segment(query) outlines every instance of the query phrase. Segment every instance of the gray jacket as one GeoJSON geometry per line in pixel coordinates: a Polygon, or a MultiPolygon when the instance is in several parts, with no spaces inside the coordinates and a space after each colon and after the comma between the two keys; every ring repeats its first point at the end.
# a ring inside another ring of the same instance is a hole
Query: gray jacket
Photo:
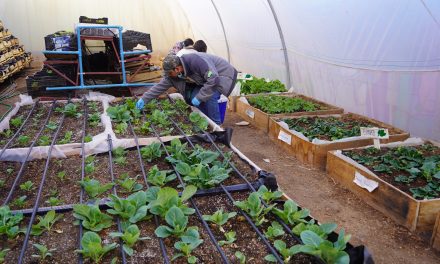
{"type": "Polygon", "coordinates": [[[196,52],[197,53],[186,54],[180,57],[183,66],[186,79],[174,78],[166,76],[161,79],[159,83],[151,87],[148,91],[144,93],[142,97],[145,102],[148,102],[157,97],[171,87],[175,87],[181,94],[185,96],[186,82],[193,82],[202,87],[196,97],[200,102],[206,102],[213,94],[215,90],[226,96],[230,94],[234,88],[237,76],[237,70],[224,59],[214,55],[196,52]]]}

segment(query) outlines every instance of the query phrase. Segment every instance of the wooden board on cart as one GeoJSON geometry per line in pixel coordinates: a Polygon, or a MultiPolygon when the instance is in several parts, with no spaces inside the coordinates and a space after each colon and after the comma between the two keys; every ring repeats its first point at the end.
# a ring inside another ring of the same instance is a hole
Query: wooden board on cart
{"type": "Polygon", "coordinates": [[[359,197],[368,204],[396,222],[406,227],[412,231],[432,231],[436,220],[437,215],[440,211],[440,198],[427,200],[418,200],[394,186],[383,180],[371,171],[343,154],[338,150],[328,152],[327,161],[327,175],[359,197]],[[360,181],[368,184],[377,183],[378,187],[371,192],[361,187],[354,182],[355,177],[360,181]]]}
{"type": "MultiPolygon", "coordinates": [[[[240,99],[236,100],[237,113],[238,115],[253,125],[267,133],[269,126],[269,117],[275,117],[286,116],[284,117],[293,116],[316,115],[322,115],[339,114],[343,113],[343,109],[323,102],[317,100],[303,95],[293,94],[284,94],[279,96],[295,97],[299,97],[305,100],[307,100],[320,105],[326,108],[325,110],[321,110],[306,112],[300,112],[280,114],[268,114],[244,102],[240,99]]],[[[257,96],[263,94],[258,94],[254,95],[243,96],[246,98],[257,96]]]]}
{"type": "MultiPolygon", "coordinates": [[[[310,142],[289,130],[281,126],[278,122],[281,119],[286,117],[293,118],[300,118],[298,117],[281,116],[276,117],[272,116],[269,120],[269,138],[286,151],[294,156],[302,162],[310,165],[313,167],[325,170],[327,159],[327,151],[361,147],[374,144],[373,139],[361,138],[355,140],[342,142],[330,142],[327,144],[317,144],[310,142]]],[[[403,141],[409,137],[410,134],[392,126],[379,121],[352,113],[348,113],[343,116],[350,116],[356,119],[364,120],[369,122],[380,128],[385,128],[395,133],[390,133],[389,139],[383,139],[379,141],[383,144],[391,142],[403,141]]]]}

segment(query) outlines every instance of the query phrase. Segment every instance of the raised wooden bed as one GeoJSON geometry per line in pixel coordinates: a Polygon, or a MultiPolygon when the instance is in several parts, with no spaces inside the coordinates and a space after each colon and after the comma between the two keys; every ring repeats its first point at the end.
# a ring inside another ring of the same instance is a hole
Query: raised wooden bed
{"type": "Polygon", "coordinates": [[[435,224],[432,235],[431,241],[431,245],[435,250],[440,251],[440,211],[437,215],[437,216],[435,224]]]}
{"type": "MultiPolygon", "coordinates": [[[[373,145],[373,139],[363,138],[359,137],[349,141],[330,142],[323,144],[317,144],[310,141],[304,136],[298,132],[295,133],[288,129],[282,126],[278,122],[284,117],[271,117],[269,120],[269,138],[286,151],[294,156],[303,163],[309,164],[313,167],[325,170],[327,159],[327,151],[334,150],[360,147],[369,145],[373,145]]],[[[376,120],[365,117],[353,113],[349,113],[343,115],[371,123],[375,126],[388,129],[390,134],[389,139],[381,140],[382,144],[391,142],[402,141],[409,137],[409,133],[403,131],[390,125],[381,122],[376,120]]],[[[293,119],[298,117],[289,117],[293,119]]]]}
{"type": "MultiPolygon", "coordinates": [[[[328,152],[327,159],[327,175],[338,182],[359,197],[368,204],[378,210],[398,223],[408,228],[412,231],[432,231],[436,220],[437,215],[440,211],[440,198],[425,200],[418,200],[382,179],[369,169],[350,158],[342,154],[341,150],[337,150],[328,152]],[[378,187],[371,192],[357,185],[354,181],[355,177],[361,182],[365,183],[368,186],[378,184],[378,187]]],[[[396,146],[398,144],[392,143],[396,146]]]]}
{"type": "MultiPolygon", "coordinates": [[[[246,103],[242,100],[238,99],[236,103],[237,110],[237,114],[244,119],[249,122],[253,125],[267,133],[269,126],[269,121],[270,117],[282,117],[280,116],[289,117],[293,116],[314,115],[320,115],[339,114],[343,113],[343,109],[311,98],[303,95],[291,94],[285,94],[280,96],[295,97],[299,97],[306,100],[320,105],[321,106],[327,108],[324,110],[313,111],[307,112],[298,112],[286,114],[268,114],[246,103]]],[[[252,95],[244,96],[245,99],[252,97],[257,96],[262,94],[252,95]]]]}

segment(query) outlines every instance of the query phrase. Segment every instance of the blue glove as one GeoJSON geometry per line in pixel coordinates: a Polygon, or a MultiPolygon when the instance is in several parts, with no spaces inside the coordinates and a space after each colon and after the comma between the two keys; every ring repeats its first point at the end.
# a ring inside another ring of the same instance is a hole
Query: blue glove
{"type": "Polygon", "coordinates": [[[201,102],[195,97],[194,97],[191,102],[193,106],[197,106],[196,107],[200,105],[201,102]]]}
{"type": "Polygon", "coordinates": [[[136,108],[140,110],[141,110],[143,109],[145,104],[143,99],[142,98],[138,100],[136,104],[136,108]]]}

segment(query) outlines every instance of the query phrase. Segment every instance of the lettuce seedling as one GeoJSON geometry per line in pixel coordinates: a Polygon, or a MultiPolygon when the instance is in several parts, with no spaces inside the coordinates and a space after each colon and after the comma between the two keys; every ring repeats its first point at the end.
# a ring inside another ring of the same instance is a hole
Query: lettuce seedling
{"type": "Polygon", "coordinates": [[[1,250],[0,251],[0,263],[4,263],[5,259],[5,258],[7,254],[10,250],[9,248],[5,248],[1,250]]]}
{"type": "Polygon", "coordinates": [[[97,180],[88,178],[87,176],[84,180],[79,181],[79,183],[84,189],[85,190],[89,197],[94,198],[100,195],[113,187],[114,183],[109,183],[101,185],[101,183],[97,180]]]}
{"type": "Polygon", "coordinates": [[[192,208],[189,208],[183,203],[192,197],[196,193],[197,189],[194,185],[187,185],[183,191],[181,197],[179,197],[177,190],[169,187],[160,188],[158,187],[150,187],[146,192],[148,203],[149,201],[148,208],[152,214],[158,215],[164,218],[169,209],[175,206],[182,210],[185,215],[189,215],[194,213],[196,211],[192,208]]]}
{"type": "Polygon", "coordinates": [[[55,111],[58,112],[63,113],[68,117],[73,117],[78,118],[82,116],[82,115],[83,114],[78,112],[78,107],[76,104],[72,103],[69,103],[65,105],[64,108],[60,107],[57,107],[55,111]]]}
{"type": "Polygon", "coordinates": [[[203,116],[196,112],[192,112],[189,116],[189,120],[201,130],[204,131],[207,129],[209,124],[207,120],[203,116]]]}
{"type": "Polygon", "coordinates": [[[126,163],[126,158],[125,156],[127,152],[124,148],[120,147],[116,147],[118,148],[113,149],[112,153],[114,156],[114,158],[113,159],[116,164],[121,165],[125,165],[126,163]]]}
{"type": "Polygon", "coordinates": [[[180,208],[173,206],[167,212],[165,216],[165,220],[168,226],[163,225],[156,228],[155,232],[156,236],[163,238],[173,235],[176,237],[189,236],[192,229],[197,227],[189,227],[187,230],[188,218],[180,208]]]}
{"type": "Polygon", "coordinates": [[[93,140],[93,136],[91,135],[86,135],[84,138],[84,142],[87,143],[92,141],[93,140]]]}
{"type": "Polygon", "coordinates": [[[218,229],[222,232],[226,232],[225,231],[222,226],[230,219],[236,216],[237,213],[236,212],[224,213],[223,208],[219,209],[221,210],[218,210],[211,215],[203,215],[203,219],[206,221],[211,222],[215,224],[220,228],[218,229]]]}
{"type": "MultiPolygon", "coordinates": [[[[288,263],[291,257],[299,252],[297,247],[293,246],[289,248],[286,247],[286,243],[284,241],[280,240],[276,240],[274,243],[274,245],[277,250],[281,255],[283,257],[284,263],[288,263]]],[[[264,257],[265,260],[271,262],[278,262],[274,255],[272,254],[270,254],[264,257]]]]}
{"type": "Polygon", "coordinates": [[[275,200],[280,198],[284,194],[280,191],[277,191],[271,192],[266,186],[262,185],[257,191],[260,196],[263,200],[265,202],[268,204],[275,200]]]}
{"type": "Polygon", "coordinates": [[[308,222],[304,219],[309,215],[309,211],[310,210],[306,209],[299,210],[299,208],[297,204],[291,200],[289,200],[285,202],[283,206],[283,210],[276,208],[273,209],[273,213],[279,217],[286,223],[291,225],[295,225],[299,223],[306,223],[308,222]]]}
{"type": "Polygon", "coordinates": [[[271,211],[274,206],[275,205],[271,205],[266,208],[264,205],[262,205],[261,201],[257,192],[253,192],[247,199],[248,200],[241,201],[237,201],[233,204],[238,207],[248,214],[254,221],[257,227],[267,221],[265,218],[266,214],[271,211]]]}
{"type": "Polygon", "coordinates": [[[128,127],[127,123],[118,123],[115,128],[115,132],[118,134],[125,134],[127,131],[128,127]]]}
{"type": "Polygon", "coordinates": [[[55,130],[58,126],[55,122],[51,121],[46,124],[46,128],[48,128],[50,130],[55,130]]]}
{"type": "Polygon", "coordinates": [[[334,231],[337,227],[338,226],[334,223],[325,223],[318,225],[317,223],[316,225],[314,220],[312,220],[308,223],[300,223],[293,228],[292,231],[295,234],[299,236],[303,231],[309,230],[313,232],[319,236],[324,239],[327,239],[327,236],[334,231]]]}
{"type": "Polygon", "coordinates": [[[143,220],[147,218],[147,211],[148,209],[146,204],[147,202],[147,197],[146,193],[142,191],[137,192],[132,194],[124,199],[114,195],[110,195],[111,201],[107,202],[107,204],[111,209],[107,210],[108,214],[117,215],[123,220],[122,224],[124,229],[131,223],[133,224],[139,221],[143,220]]]}
{"type": "MultiPolygon", "coordinates": [[[[93,205],[79,204],[73,205],[73,216],[81,223],[83,227],[89,230],[98,232],[113,225],[112,217],[106,214],[101,212],[97,204],[93,205]]],[[[78,222],[75,223],[78,224],[78,222]]]]}
{"type": "Polygon", "coordinates": [[[61,200],[57,197],[51,196],[53,197],[51,197],[46,201],[44,202],[47,203],[48,203],[50,207],[60,205],[63,201],[61,200]]]}
{"type": "Polygon", "coordinates": [[[246,262],[246,257],[242,252],[238,251],[236,251],[234,255],[235,255],[235,256],[239,261],[240,264],[245,264],[246,262]]]}
{"type": "Polygon", "coordinates": [[[128,110],[126,105],[118,105],[116,106],[107,108],[107,113],[112,120],[113,121],[117,123],[126,123],[132,119],[131,114],[130,116],[130,111],[128,110]]]}
{"type": "Polygon", "coordinates": [[[108,245],[102,246],[102,241],[100,237],[97,233],[89,231],[82,236],[81,243],[82,249],[80,250],[75,250],[75,252],[80,253],[81,253],[84,258],[86,259],[90,259],[96,263],[98,263],[102,260],[103,256],[112,250],[118,247],[117,243],[113,243],[108,245]]]}
{"type": "Polygon", "coordinates": [[[191,165],[183,162],[179,162],[176,166],[176,170],[183,176],[183,180],[200,188],[206,188],[204,189],[210,188],[216,186],[228,178],[230,173],[231,169],[226,169],[222,167],[214,166],[210,168],[208,166],[201,163],[189,166],[191,165]]]}
{"type": "Polygon", "coordinates": [[[10,119],[10,124],[12,127],[17,128],[21,126],[23,122],[23,121],[22,117],[16,117],[18,118],[14,118],[10,119]]]}
{"type": "Polygon", "coordinates": [[[67,144],[71,142],[72,140],[73,132],[71,131],[66,131],[66,133],[65,133],[63,138],[61,140],[60,139],[58,143],[61,144],[67,144]]]}
{"type": "Polygon", "coordinates": [[[25,206],[27,197],[28,196],[24,195],[22,196],[21,196],[15,199],[11,202],[11,206],[15,206],[19,208],[23,208],[25,206]]]}
{"type": "Polygon", "coordinates": [[[161,144],[159,143],[153,143],[149,145],[141,148],[140,150],[142,158],[146,159],[149,162],[157,158],[159,158],[162,156],[163,152],[161,148],[161,144]]]}
{"type": "Polygon", "coordinates": [[[176,179],[176,174],[172,173],[171,174],[172,170],[159,170],[156,164],[148,171],[147,181],[153,185],[156,186],[161,187],[165,185],[167,183],[175,179],[176,179]]]}
{"type": "Polygon", "coordinates": [[[197,262],[197,258],[191,254],[193,250],[203,243],[203,240],[199,238],[199,234],[197,230],[196,229],[192,229],[192,235],[187,237],[181,237],[182,241],[179,241],[174,244],[174,247],[180,252],[174,255],[172,259],[172,261],[180,257],[186,257],[188,263],[195,263],[197,262]]]}
{"type": "Polygon", "coordinates": [[[92,127],[96,127],[100,122],[101,118],[100,113],[96,112],[95,113],[89,114],[88,115],[88,121],[90,126],[92,127]]]}
{"type": "Polygon", "coordinates": [[[264,233],[267,238],[272,240],[273,239],[280,236],[284,235],[285,233],[282,226],[278,223],[279,222],[274,221],[271,223],[271,227],[270,225],[265,233],[264,231],[264,233]]]}
{"type": "Polygon", "coordinates": [[[57,221],[63,217],[63,214],[58,214],[57,216],[54,210],[52,210],[47,213],[44,217],[38,216],[39,223],[32,226],[31,234],[37,236],[41,235],[44,231],[50,231],[52,227],[55,223],[57,221]]]}
{"type": "Polygon", "coordinates": [[[312,231],[308,230],[302,232],[300,236],[302,241],[305,245],[297,245],[293,246],[293,251],[296,253],[303,253],[316,256],[322,259],[326,263],[330,263],[347,264],[350,262],[349,255],[344,250],[351,236],[345,234],[343,228],[339,233],[338,240],[333,243],[329,241],[324,239],[312,231]]]}
{"type": "Polygon", "coordinates": [[[23,214],[21,213],[12,214],[10,210],[9,206],[1,206],[0,209],[0,235],[5,235],[9,238],[7,239],[12,239],[16,237],[19,233],[23,232],[19,227],[20,222],[23,220],[23,214]]]}
{"type": "Polygon", "coordinates": [[[52,257],[52,252],[53,252],[57,249],[48,249],[45,245],[37,244],[36,243],[32,245],[38,250],[38,254],[32,254],[31,256],[35,258],[38,258],[40,262],[44,262],[45,259],[49,257],[52,257]]]}
{"type": "Polygon", "coordinates": [[[130,256],[134,255],[133,254],[133,247],[137,241],[142,240],[151,239],[148,237],[140,237],[140,233],[139,229],[137,225],[134,224],[129,226],[125,229],[124,233],[117,232],[113,232],[109,235],[114,238],[116,237],[120,237],[124,243],[123,244],[123,250],[130,256]]]}
{"type": "Polygon", "coordinates": [[[66,175],[66,171],[61,171],[57,173],[57,177],[62,181],[64,181],[66,175]]]}
{"type": "Polygon", "coordinates": [[[46,146],[50,145],[51,141],[50,143],[50,137],[45,135],[41,136],[38,140],[38,144],[41,146],[46,146]]]}
{"type": "Polygon", "coordinates": [[[229,245],[236,241],[236,233],[235,231],[232,231],[224,233],[225,239],[227,240],[222,240],[217,243],[221,246],[225,245],[229,245]]]}
{"type": "Polygon", "coordinates": [[[17,139],[18,143],[22,146],[24,146],[28,144],[29,142],[29,138],[30,140],[29,136],[24,135],[20,135],[17,139]]]}
{"type": "Polygon", "coordinates": [[[24,191],[31,191],[34,187],[34,185],[32,181],[29,180],[24,183],[20,185],[20,189],[24,191]]]}
{"type": "Polygon", "coordinates": [[[121,192],[130,193],[141,190],[143,186],[142,184],[137,183],[137,179],[139,176],[139,175],[134,178],[130,178],[127,173],[123,173],[125,174],[121,174],[122,179],[118,179],[117,181],[118,185],[123,189],[119,191],[121,192]]]}

